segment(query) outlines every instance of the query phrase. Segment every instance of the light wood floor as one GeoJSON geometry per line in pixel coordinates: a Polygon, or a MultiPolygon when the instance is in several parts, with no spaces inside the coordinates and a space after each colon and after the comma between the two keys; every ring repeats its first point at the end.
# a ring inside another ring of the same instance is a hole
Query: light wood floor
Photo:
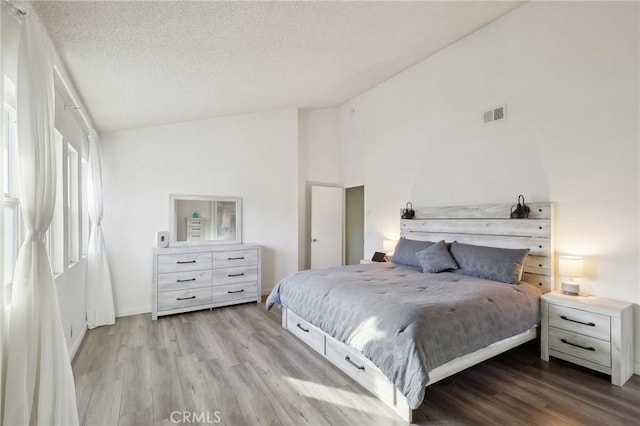
{"type": "MultiPolygon", "coordinates": [[[[281,329],[279,310],[267,313],[264,305],[247,304],[238,306],[166,317],[152,322],[150,314],[119,318],[115,326],[89,330],[73,365],[81,423],[88,426],[107,425],[171,425],[172,411],[175,420],[182,420],[182,412],[197,412],[206,425],[219,419],[223,425],[393,425],[402,423],[390,409],[373,397],[290,334],[281,329]]],[[[425,402],[413,415],[416,424],[456,424],[547,425],[578,424],[625,425],[640,424],[640,377],[635,376],[622,388],[610,385],[608,377],[558,360],[547,363],[540,360],[538,346],[529,343],[492,359],[427,388],[425,402]]]]}

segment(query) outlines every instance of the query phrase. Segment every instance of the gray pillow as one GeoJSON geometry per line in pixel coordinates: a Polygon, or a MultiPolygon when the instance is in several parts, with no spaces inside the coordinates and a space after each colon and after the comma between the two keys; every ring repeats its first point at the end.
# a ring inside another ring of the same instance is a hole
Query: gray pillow
{"type": "Polygon", "coordinates": [[[423,269],[416,257],[416,253],[434,244],[433,242],[412,240],[404,238],[401,238],[397,244],[392,258],[392,262],[398,264],[416,267],[416,268],[423,269]]]}
{"type": "Polygon", "coordinates": [[[453,272],[513,284],[517,284],[520,280],[524,264],[524,260],[529,252],[529,249],[509,249],[479,246],[458,243],[455,241],[451,244],[450,253],[459,266],[459,269],[453,272]]]}
{"type": "Polygon", "coordinates": [[[422,273],[437,273],[458,268],[458,266],[454,259],[450,255],[444,240],[441,241],[430,246],[416,253],[417,258],[422,267],[422,273]]]}

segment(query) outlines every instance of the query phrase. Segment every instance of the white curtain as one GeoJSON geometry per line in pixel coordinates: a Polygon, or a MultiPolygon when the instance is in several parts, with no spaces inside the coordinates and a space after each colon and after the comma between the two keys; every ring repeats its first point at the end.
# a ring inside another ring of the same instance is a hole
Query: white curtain
{"type": "Polygon", "coordinates": [[[18,257],[14,276],[7,346],[8,350],[3,425],[78,425],[78,419],[74,381],[61,321],[56,290],[48,256],[44,244],[44,237],[52,219],[56,190],[54,127],[54,90],[51,48],[45,32],[31,9],[22,24],[18,61],[17,97],[18,145],[21,210],[26,236],[18,257]]]}
{"type": "Polygon", "coordinates": [[[100,142],[96,134],[90,134],[89,139],[90,148],[88,166],[88,208],[92,226],[90,236],[88,251],[87,276],[87,321],[89,329],[104,325],[111,325],[115,323],[114,307],[111,278],[101,225],[103,213],[102,185],[100,142]]]}
{"type": "MultiPolygon", "coordinates": [[[[4,363],[6,358],[5,353],[6,344],[5,343],[5,311],[4,292],[5,288],[4,284],[4,239],[0,237],[0,422],[2,421],[3,415],[4,385],[4,377],[5,367],[4,363]]],[[[4,8],[0,6],[0,101],[0,106],[4,112],[4,71],[2,57],[2,51],[4,48],[2,36],[2,20],[4,12],[4,8]]],[[[4,188],[4,149],[0,149],[0,187],[4,188]]],[[[0,230],[4,231],[4,204],[0,210],[0,230]]],[[[0,125],[0,145],[4,147],[4,128],[0,125]]]]}

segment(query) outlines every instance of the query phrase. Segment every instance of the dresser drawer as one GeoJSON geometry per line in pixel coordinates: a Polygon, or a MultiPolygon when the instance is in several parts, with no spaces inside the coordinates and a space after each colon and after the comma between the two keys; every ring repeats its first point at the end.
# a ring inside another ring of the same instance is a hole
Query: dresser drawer
{"type": "Polygon", "coordinates": [[[203,287],[211,287],[211,270],[205,270],[203,271],[190,271],[158,274],[158,292],[172,291],[203,287]]]}
{"type": "Polygon", "coordinates": [[[247,250],[242,250],[222,252],[213,252],[213,268],[221,268],[241,266],[252,265],[257,265],[257,249],[249,249],[247,250]]]}
{"type": "Polygon", "coordinates": [[[325,340],[324,333],[319,329],[301,318],[290,310],[287,310],[286,324],[287,323],[286,329],[302,340],[308,345],[321,354],[325,354],[325,340]]]}
{"type": "Polygon", "coordinates": [[[608,367],[611,367],[611,349],[610,342],[551,327],[549,329],[549,348],[556,351],[570,355],[608,367]]]}
{"type": "Polygon", "coordinates": [[[212,287],[212,302],[217,303],[239,299],[243,299],[252,298],[257,301],[257,283],[255,282],[248,282],[226,285],[216,286],[212,287]]]}
{"type": "Polygon", "coordinates": [[[187,218],[187,226],[189,227],[198,226],[203,226],[203,220],[200,218],[187,218]]]}
{"type": "Polygon", "coordinates": [[[212,272],[212,285],[216,286],[244,282],[257,282],[257,266],[253,266],[245,266],[229,268],[215,269],[212,272]]]}
{"type": "Polygon", "coordinates": [[[211,303],[211,287],[204,287],[193,289],[158,293],[157,297],[158,311],[163,311],[202,305],[206,305],[211,303]]]}
{"type": "Polygon", "coordinates": [[[360,353],[352,349],[330,337],[326,337],[326,357],[335,365],[371,392],[387,403],[394,404],[394,386],[375,366],[372,362],[368,360],[360,353]]]}
{"type": "Polygon", "coordinates": [[[567,307],[549,304],[549,326],[588,336],[607,341],[611,340],[610,318],[609,316],[567,307]]]}
{"type": "Polygon", "coordinates": [[[157,265],[157,272],[162,273],[188,271],[211,269],[212,259],[211,253],[189,253],[185,254],[167,254],[158,256],[157,265]]]}

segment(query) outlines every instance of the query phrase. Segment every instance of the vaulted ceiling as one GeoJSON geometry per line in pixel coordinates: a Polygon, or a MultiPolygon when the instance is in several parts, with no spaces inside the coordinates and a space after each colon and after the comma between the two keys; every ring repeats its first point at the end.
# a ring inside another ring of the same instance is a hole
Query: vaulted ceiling
{"type": "Polygon", "coordinates": [[[108,131],[280,108],[314,108],[340,105],[521,5],[521,2],[213,2],[206,1],[188,2],[114,2],[110,1],[80,2],[34,2],[36,10],[47,29],[70,73],[99,131],[108,131]]]}

